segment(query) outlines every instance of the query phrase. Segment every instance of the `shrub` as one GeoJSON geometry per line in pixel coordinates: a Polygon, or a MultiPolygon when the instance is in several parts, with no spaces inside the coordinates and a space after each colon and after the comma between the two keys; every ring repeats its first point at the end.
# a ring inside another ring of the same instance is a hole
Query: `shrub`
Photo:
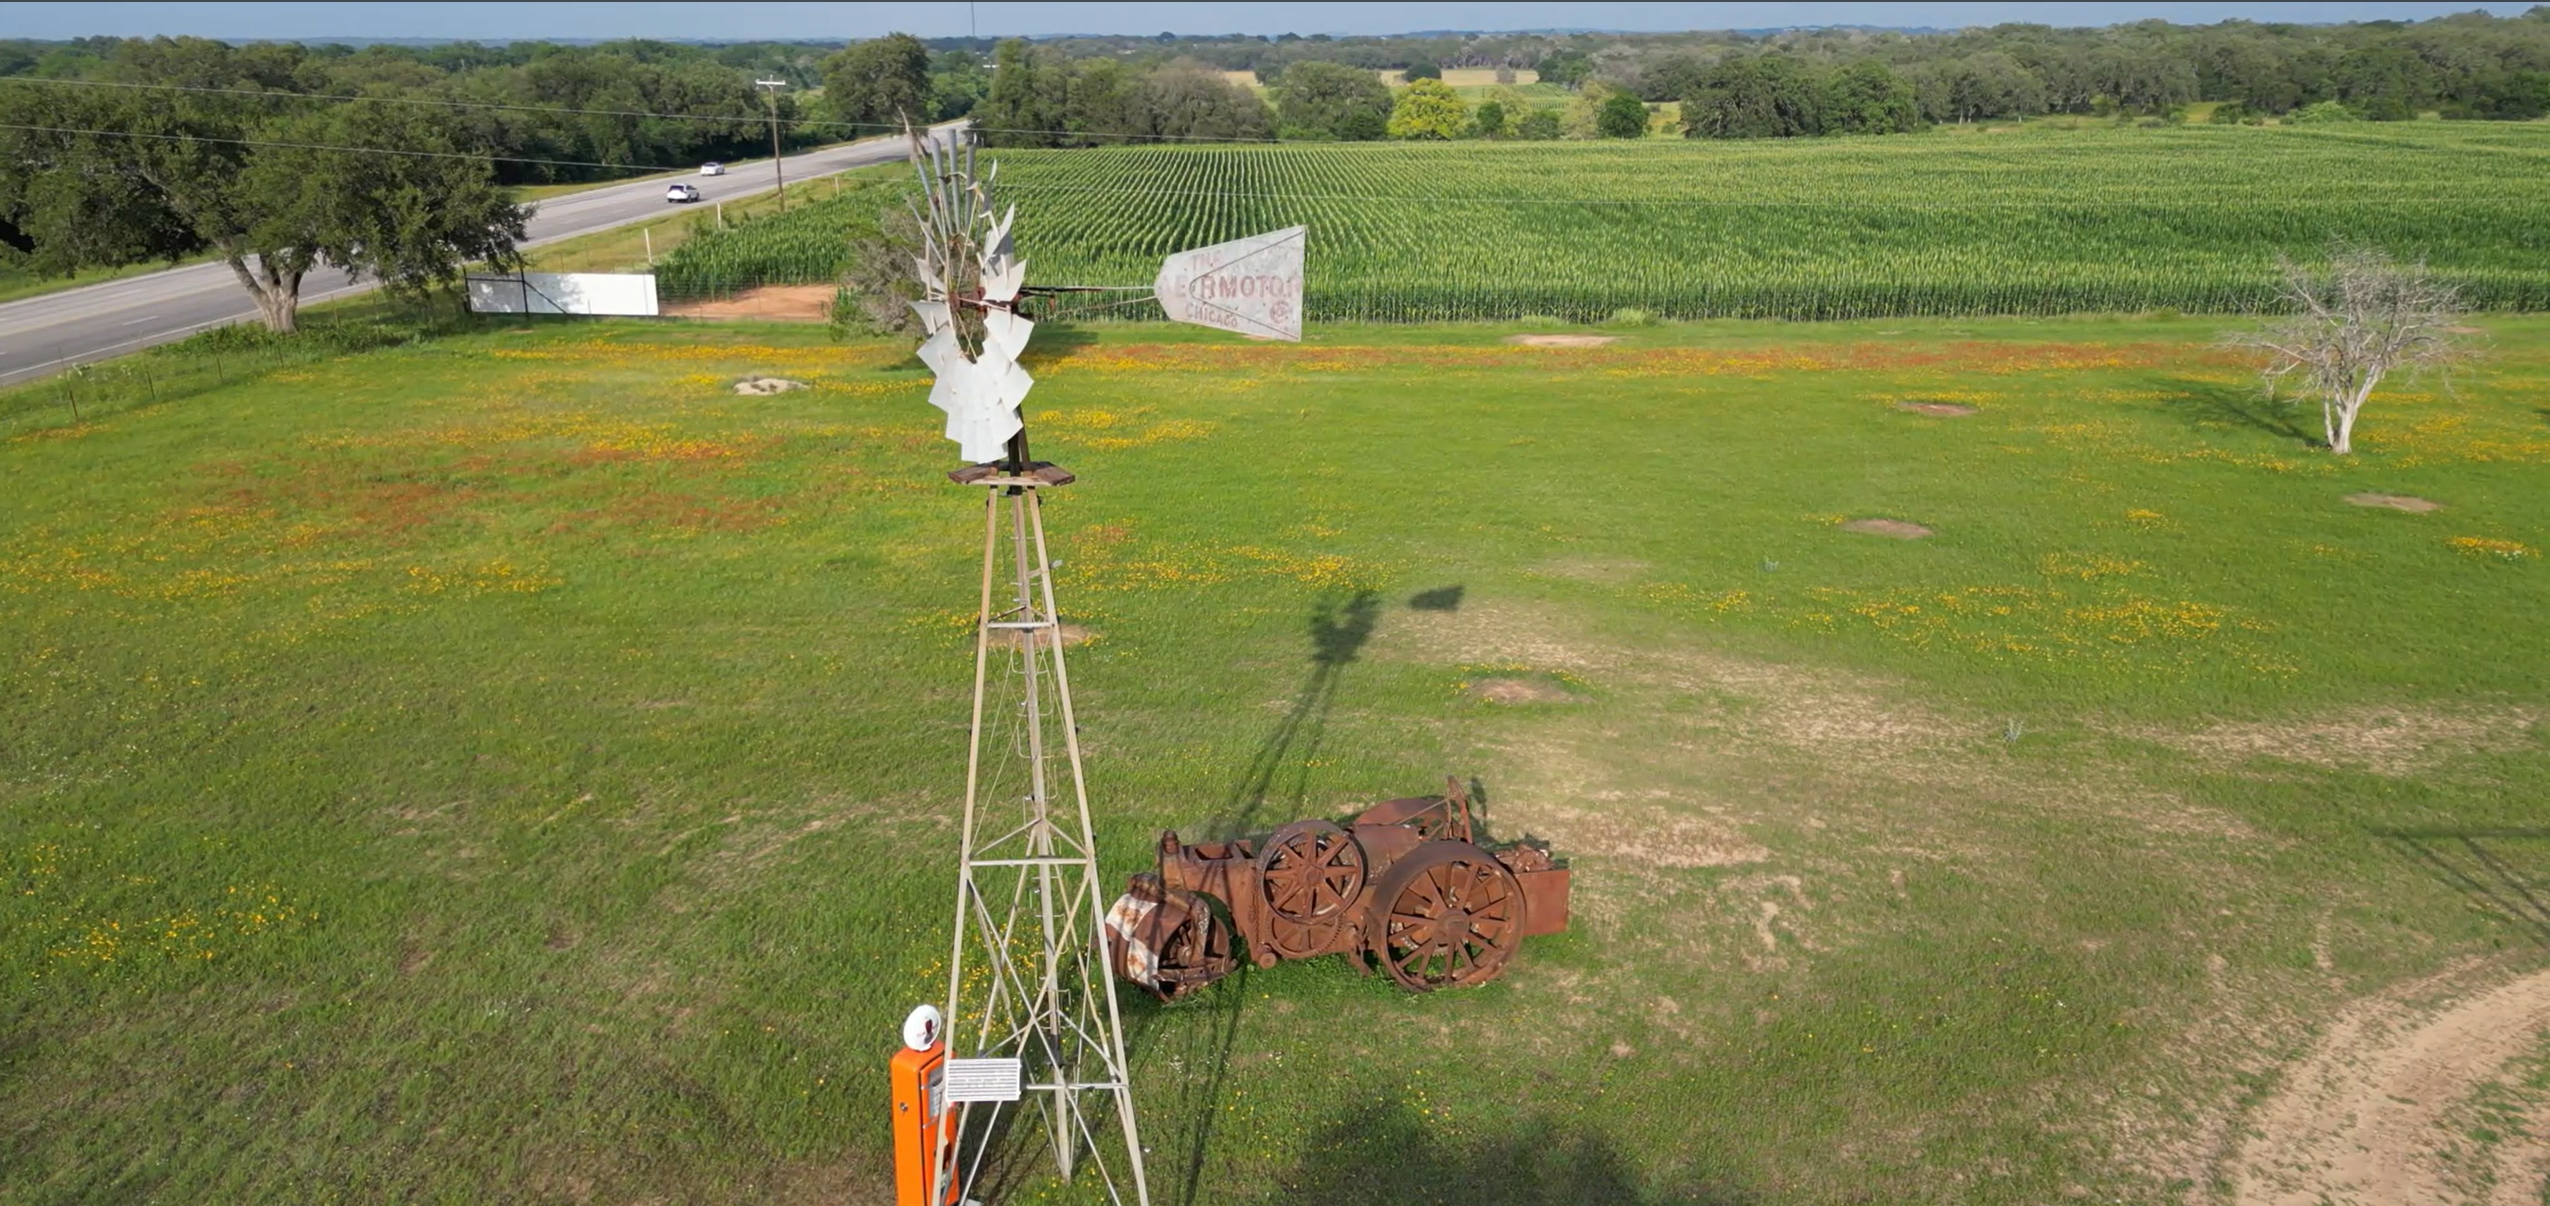
{"type": "Polygon", "coordinates": [[[1601,136],[1608,138],[1641,138],[1647,133],[1648,112],[1644,103],[1636,95],[1624,92],[1614,94],[1603,102],[1597,114],[1597,127],[1601,136]]]}
{"type": "MultiPolygon", "coordinates": [[[[1381,139],[1393,102],[1391,92],[1372,71],[1324,61],[1308,60],[1289,65],[1274,81],[1280,126],[1289,131],[1299,131],[1315,137],[1353,141],[1381,139]]],[[[1278,135],[1288,139],[1296,136],[1289,132],[1278,135]]]]}
{"type": "Polygon", "coordinates": [[[2360,121],[2356,113],[2341,102],[2329,100],[2305,106],[2293,113],[2289,119],[2293,124],[2315,124],[2360,121]]]}
{"type": "Polygon", "coordinates": [[[1393,138],[1420,140],[1438,140],[1460,138],[1469,132],[1469,116],[1466,104],[1452,88],[1436,79],[1414,81],[1399,95],[1386,129],[1393,138]]]}
{"type": "Polygon", "coordinates": [[[1559,139],[1562,134],[1562,125],[1559,114],[1553,109],[1539,108],[1526,113],[1514,123],[1515,134],[1518,138],[1535,141],[1547,141],[1559,139]]]}

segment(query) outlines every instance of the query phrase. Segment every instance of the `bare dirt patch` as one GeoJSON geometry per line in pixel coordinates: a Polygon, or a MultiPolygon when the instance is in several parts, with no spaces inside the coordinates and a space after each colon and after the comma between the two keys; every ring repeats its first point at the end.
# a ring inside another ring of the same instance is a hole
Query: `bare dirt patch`
{"type": "Polygon", "coordinates": [[[1506,337],[1504,342],[1512,345],[1534,347],[1584,348],[1605,346],[1617,342],[1619,337],[1615,336],[1587,334],[1519,334],[1506,337]]]}
{"type": "Polygon", "coordinates": [[[1032,639],[1037,648],[1049,647],[1058,637],[1063,648],[1071,648],[1081,646],[1099,639],[1099,634],[1084,626],[1063,622],[1054,629],[1022,631],[1017,634],[1021,641],[1032,639]]]}
{"type": "Polygon", "coordinates": [[[2348,494],[2344,500],[2359,507],[2387,508],[2412,513],[2428,513],[2441,509],[2441,504],[2420,497],[2371,492],[2348,494]]]}
{"type": "Polygon", "coordinates": [[[1491,703],[1510,705],[1569,702],[1573,697],[1561,687],[1544,681],[1514,678],[1492,678],[1473,682],[1468,692],[1475,697],[1491,703]]]}
{"type": "Polygon", "coordinates": [[[1407,612],[1385,624],[1375,636],[1376,654],[1441,664],[1493,664],[1578,673],[1597,681],[1719,699],[1729,706],[1711,711],[1723,721],[1790,746],[1821,749],[1840,742],[1857,747],[1931,744],[1956,738],[1956,726],[1924,708],[1892,699],[1879,685],[1839,672],[1724,656],[1689,647],[1667,651],[1596,642],[1581,637],[1582,622],[1563,609],[1493,602],[1468,604],[1457,611],[1407,612]]]}
{"type": "Polygon", "coordinates": [[[1900,520],[1881,518],[1865,518],[1846,522],[1840,525],[1841,530],[1884,536],[1897,539],[1911,540],[1926,538],[1933,534],[1931,529],[1919,524],[1900,520]]]}
{"type": "MultiPolygon", "coordinates": [[[[2343,1206],[2460,1200],[2452,1185],[2470,1173],[2453,1165],[2469,1159],[2471,1144],[2446,1127],[2448,1113],[2533,1050],[2550,1023],[2550,971],[2542,971],[2469,995],[2440,1008],[2418,1009],[2414,999],[2434,992],[2453,972],[2359,1002],[2341,1013],[2312,1052],[2287,1071],[2280,1088],[2251,1117],[2251,1134],[2228,1171],[2237,1206],[2343,1206]]],[[[2537,1201],[2543,1171],[2540,1144],[2526,1134],[2493,1155],[2495,1201],[2537,1201]]],[[[2536,1113],[2525,1129],[2538,1136],[2547,1122],[2536,1113]]]]}
{"type": "Polygon", "coordinates": [[[2361,708],[2323,718],[2276,722],[2240,722],[2219,724],[2193,733],[2145,733],[2165,745],[2222,763],[2269,757],[2339,769],[2363,769],[2392,777],[2414,773],[2459,755],[2519,749],[2538,719],[2532,712],[2520,708],[2448,710],[2437,709],[2361,708]]]}
{"type": "Polygon", "coordinates": [[[1978,413],[1977,408],[1962,404],[1928,401],[1904,401],[1896,404],[1896,408],[1902,411],[1936,417],[1965,417],[1978,413]]]}
{"type": "Polygon", "coordinates": [[[765,286],[743,291],[728,298],[676,304],[662,308],[662,314],[671,317],[736,320],[743,319],[816,322],[828,321],[836,287],[829,285],[801,285],[797,286],[765,286]]]}
{"type": "Polygon", "coordinates": [[[1563,558],[1545,562],[1524,571],[1528,577],[1557,578],[1605,584],[1619,584],[1636,580],[1650,569],[1649,562],[1631,559],[1563,558]]]}
{"type": "Polygon", "coordinates": [[[1617,792],[1597,793],[1590,798],[1564,803],[1541,801],[1530,811],[1533,835],[1551,840],[1554,849],[1571,858],[1584,858],[1681,870],[1741,866],[1770,860],[1771,850],[1747,837],[1739,826],[1725,818],[1693,814],[1664,802],[1644,805],[1619,801],[1617,792]]]}

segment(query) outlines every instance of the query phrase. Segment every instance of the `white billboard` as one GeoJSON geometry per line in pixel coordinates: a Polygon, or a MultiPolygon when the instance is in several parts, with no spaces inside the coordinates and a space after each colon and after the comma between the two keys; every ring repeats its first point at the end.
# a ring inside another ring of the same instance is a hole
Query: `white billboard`
{"type": "Polygon", "coordinates": [[[504,276],[470,276],[467,281],[471,311],[482,313],[566,314],[612,316],[659,316],[655,276],[646,274],[549,273],[530,272],[504,276]]]}

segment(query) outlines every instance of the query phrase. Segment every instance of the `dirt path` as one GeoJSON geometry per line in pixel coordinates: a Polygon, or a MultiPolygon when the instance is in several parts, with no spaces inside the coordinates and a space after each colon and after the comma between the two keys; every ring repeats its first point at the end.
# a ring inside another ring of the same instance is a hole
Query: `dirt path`
{"type": "Polygon", "coordinates": [[[837,287],[830,285],[765,286],[743,291],[728,298],[667,305],[661,310],[665,316],[710,319],[754,319],[817,322],[827,321],[837,287]]]}
{"type": "Polygon", "coordinates": [[[2444,988],[2451,973],[2354,1005],[2338,1018],[2312,1053],[2289,1070],[2279,1091],[2250,1117],[2250,1136],[2230,1172],[2237,1206],[2381,1206],[2472,1201],[2539,1204],[2550,1168],[2550,1110],[2535,1102],[2522,1126],[2494,1126],[2503,1137],[2494,1145],[2479,1143],[2458,1125],[2476,1090],[2512,1072],[2507,1065],[2534,1051],[2550,1021],[2550,971],[2543,970],[2432,1010],[2420,1010],[2412,1000],[2444,988]]]}

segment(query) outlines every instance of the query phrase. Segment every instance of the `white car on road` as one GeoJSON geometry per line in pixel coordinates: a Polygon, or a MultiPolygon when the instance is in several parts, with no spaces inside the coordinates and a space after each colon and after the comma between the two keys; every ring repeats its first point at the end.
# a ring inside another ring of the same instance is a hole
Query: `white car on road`
{"type": "Polygon", "coordinates": [[[665,200],[669,203],[694,203],[702,200],[702,194],[696,186],[684,183],[669,184],[665,200]]]}
{"type": "Polygon", "coordinates": [[[722,163],[713,161],[701,164],[698,174],[702,176],[721,176],[727,173],[725,167],[722,163]]]}

